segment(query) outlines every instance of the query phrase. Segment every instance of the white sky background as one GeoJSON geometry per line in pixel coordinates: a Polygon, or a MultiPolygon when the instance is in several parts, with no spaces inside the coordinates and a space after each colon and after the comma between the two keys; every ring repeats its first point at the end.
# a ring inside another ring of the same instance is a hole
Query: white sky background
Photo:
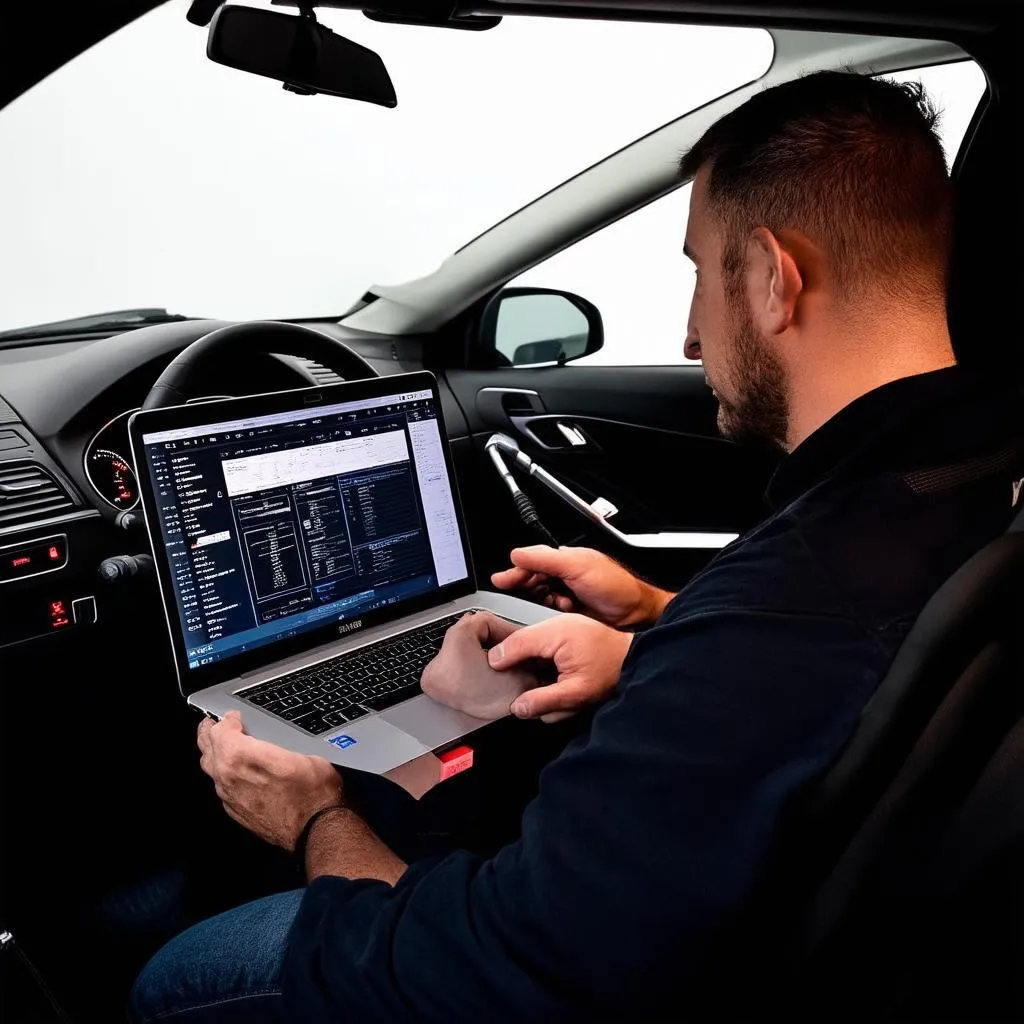
{"type": "MultiPolygon", "coordinates": [[[[536,196],[650,130],[763,72],[772,58],[770,37],[757,30],[509,18],[493,31],[477,33],[380,25],[355,12],[317,12],[332,29],[380,52],[394,80],[400,105],[394,110],[329,97],[286,94],[280,84],[216,65],[205,57],[205,31],[185,22],[186,0],[172,0],[72,61],[0,114],[0,329],[139,305],[231,320],[340,314],[372,284],[390,284],[431,272],[446,255],[536,196]]],[[[524,274],[515,283],[571,289],[597,303],[606,323],[606,347],[588,362],[679,363],[693,275],[681,252],[688,190],[681,189],[524,274]]],[[[959,143],[984,84],[977,66],[968,64],[926,71],[924,82],[946,113],[942,133],[959,143]]]]}
{"type": "Polygon", "coordinates": [[[336,31],[379,51],[391,73],[400,102],[396,110],[324,96],[304,97],[285,92],[278,83],[217,65],[205,58],[206,31],[185,22],[185,0],[172,0],[94,47],[0,112],[0,329],[131,306],[157,306],[185,314],[245,318],[340,314],[373,283],[390,284],[431,272],[446,255],[522,205],[616,149],[708,99],[762,73],[771,60],[771,39],[762,31],[511,18],[485,33],[380,25],[355,12],[321,11],[317,16],[336,31]]]}

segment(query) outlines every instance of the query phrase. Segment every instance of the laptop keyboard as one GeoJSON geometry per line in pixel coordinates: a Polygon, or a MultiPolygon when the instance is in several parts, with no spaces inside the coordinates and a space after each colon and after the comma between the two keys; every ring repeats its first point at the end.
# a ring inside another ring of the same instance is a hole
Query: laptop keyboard
{"type": "Polygon", "coordinates": [[[464,613],[459,613],[253,687],[236,693],[238,697],[314,735],[318,735],[373,712],[382,711],[421,693],[420,680],[423,669],[439,650],[445,633],[464,613]]]}

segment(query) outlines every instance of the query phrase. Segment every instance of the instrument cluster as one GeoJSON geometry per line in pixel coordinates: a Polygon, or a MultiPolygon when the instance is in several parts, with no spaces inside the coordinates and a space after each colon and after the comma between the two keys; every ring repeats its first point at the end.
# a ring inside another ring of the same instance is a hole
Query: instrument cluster
{"type": "Polygon", "coordinates": [[[131,459],[131,451],[128,433],[128,419],[135,410],[131,409],[119,414],[103,426],[90,441],[86,448],[84,456],[84,468],[86,477],[95,494],[108,505],[119,511],[127,511],[135,508],[140,498],[137,477],[131,459]]]}

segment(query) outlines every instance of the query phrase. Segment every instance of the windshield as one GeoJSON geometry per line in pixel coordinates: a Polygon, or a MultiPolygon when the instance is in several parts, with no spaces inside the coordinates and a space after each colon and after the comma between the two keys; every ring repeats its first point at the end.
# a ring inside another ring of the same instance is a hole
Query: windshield
{"type": "Polygon", "coordinates": [[[772,40],[765,31],[516,17],[483,33],[379,24],[354,11],[317,11],[331,29],[380,52],[399,95],[397,110],[323,96],[296,96],[277,83],[214,64],[205,57],[206,31],[186,22],[184,4],[168,3],[128,25],[50,76],[0,112],[0,330],[115,310],[160,309],[170,313],[236,319],[338,316],[375,284],[393,284],[429,273],[451,252],[535,197],[624,145],[692,108],[763,74],[772,59],[772,40]]]}

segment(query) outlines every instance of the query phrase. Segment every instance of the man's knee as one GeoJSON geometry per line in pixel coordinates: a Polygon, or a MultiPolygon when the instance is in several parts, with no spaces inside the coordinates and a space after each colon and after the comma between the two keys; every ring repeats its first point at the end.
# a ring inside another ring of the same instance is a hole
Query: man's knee
{"type": "Polygon", "coordinates": [[[287,935],[302,897],[302,889],[255,901],[197,924],[173,939],[154,955],[135,981],[130,998],[129,1017],[134,1023],[179,1016],[188,1021],[221,1021],[274,1020],[280,1012],[280,976],[287,935]]]}

